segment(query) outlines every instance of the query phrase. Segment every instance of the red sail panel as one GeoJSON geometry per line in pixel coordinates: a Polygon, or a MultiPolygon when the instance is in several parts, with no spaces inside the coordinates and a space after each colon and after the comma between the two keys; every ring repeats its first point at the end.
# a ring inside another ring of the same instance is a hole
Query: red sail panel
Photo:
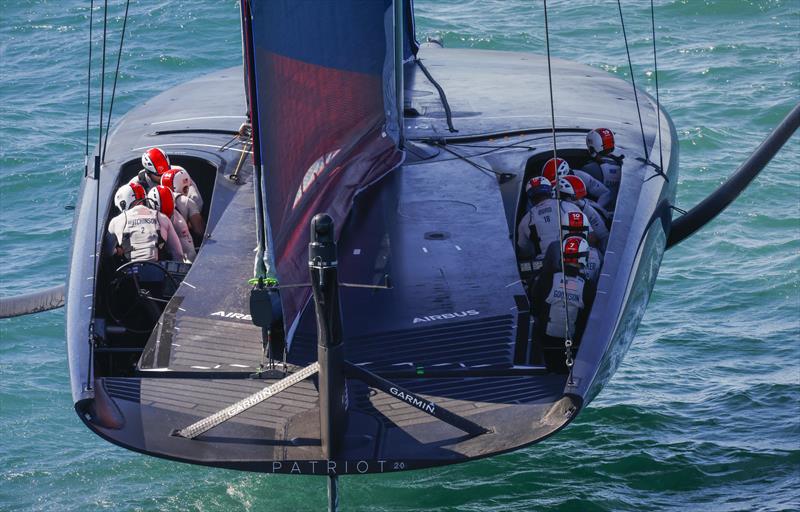
{"type": "MultiPolygon", "coordinates": [[[[394,100],[394,67],[391,1],[383,0],[343,0],[335,2],[287,1],[252,2],[252,34],[257,109],[253,114],[262,169],[262,191],[266,199],[267,222],[271,232],[270,258],[281,284],[308,282],[307,249],[310,219],[318,212],[331,214],[340,232],[357,193],[398,165],[403,160],[395,139],[398,130],[394,100]]],[[[288,288],[281,291],[287,333],[310,295],[310,289],[288,288]]]]}

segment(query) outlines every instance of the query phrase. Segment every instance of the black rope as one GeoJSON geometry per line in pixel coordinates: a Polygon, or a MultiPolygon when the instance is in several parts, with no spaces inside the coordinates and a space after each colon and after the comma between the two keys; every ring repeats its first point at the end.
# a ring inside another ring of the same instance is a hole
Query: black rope
{"type": "Polygon", "coordinates": [[[87,78],[87,103],[86,126],[85,158],[85,172],[84,177],[88,176],[89,152],[89,138],[90,132],[89,128],[90,118],[91,92],[91,81],[92,59],[92,52],[93,46],[92,42],[93,28],[93,10],[94,0],[91,0],[90,9],[89,51],[87,78]]]}
{"type": "Polygon", "coordinates": [[[416,59],[416,63],[423,72],[429,81],[437,90],[446,115],[446,120],[449,131],[454,133],[459,131],[453,127],[454,126],[452,122],[452,114],[450,106],[443,89],[433,77],[424,65],[420,59],[416,59]]]}
{"type": "MultiPolygon", "coordinates": [[[[547,11],[546,0],[543,0],[544,8],[545,33],[546,39],[547,62],[548,66],[548,76],[550,97],[551,119],[553,146],[553,158],[557,158],[557,145],[555,124],[553,91],[551,63],[551,56],[549,38],[549,28],[547,11]]],[[[560,195],[557,188],[557,195],[560,201],[560,195]]]]}
{"type": "Polygon", "coordinates": [[[651,14],[652,37],[653,47],[654,69],[657,112],[657,120],[660,164],[659,162],[662,173],[664,169],[661,129],[661,115],[659,95],[658,74],[655,25],[654,16],[654,4],[653,0],[650,0],[651,14]]]}
{"type": "MultiPolygon", "coordinates": [[[[85,164],[85,173],[84,177],[88,179],[89,167],[89,149],[91,98],[91,81],[93,38],[93,12],[94,0],[90,4],[89,56],[87,76],[87,104],[86,127],[85,164]]],[[[92,317],[89,328],[88,339],[90,354],[89,361],[87,367],[86,386],[90,391],[92,388],[92,374],[93,356],[91,355],[94,345],[94,319],[96,298],[93,293],[92,302],[92,317]]],[[[93,278],[92,285],[96,290],[97,264],[97,255],[94,259],[93,278]]],[[[97,254],[97,227],[95,224],[95,255],[97,254]]]]}
{"type": "Polygon", "coordinates": [[[640,126],[644,152],[646,160],[649,160],[649,154],[647,148],[646,140],[643,125],[642,117],[636,88],[635,84],[635,80],[626,32],[622,9],[620,0],[617,0],[621,24],[626,50],[632,84],[639,122],[640,126]]]}
{"type": "MultiPolygon", "coordinates": [[[[98,287],[97,280],[97,273],[100,255],[99,230],[100,174],[99,170],[101,165],[95,161],[95,174],[94,178],[96,183],[95,212],[95,222],[93,256],[93,277],[92,284],[94,292],[92,296],[92,305],[91,318],[89,328],[90,360],[87,366],[87,389],[92,389],[92,373],[93,355],[95,332],[95,319],[98,287]]],[[[102,143],[103,135],[104,82],[105,76],[105,67],[106,47],[108,16],[108,0],[104,0],[103,50],[102,57],[99,120],[100,123],[99,130],[98,149],[102,143]]]]}
{"type": "Polygon", "coordinates": [[[124,14],[122,30],[117,59],[113,85],[106,125],[106,132],[103,144],[103,147],[101,155],[101,161],[105,160],[106,149],[110,130],[110,125],[114,102],[116,89],[119,73],[121,57],[126,30],[130,0],[126,0],[125,14],[124,14]]]}
{"type": "MultiPolygon", "coordinates": [[[[103,140],[103,120],[104,98],[104,88],[106,68],[106,47],[107,35],[108,13],[108,0],[104,0],[104,18],[103,33],[102,56],[101,76],[100,95],[99,124],[99,133],[98,148],[101,147],[103,140]]],[[[98,180],[98,196],[99,194],[99,171],[96,177],[98,180]]]]}
{"type": "Polygon", "coordinates": [[[549,90],[551,114],[551,122],[553,141],[553,157],[555,166],[557,211],[556,215],[559,226],[559,249],[562,277],[562,283],[563,303],[565,318],[565,353],[569,375],[569,384],[572,385],[573,381],[573,356],[571,348],[573,344],[572,338],[569,327],[569,319],[568,298],[566,284],[567,277],[564,258],[563,247],[564,238],[561,226],[561,194],[558,182],[558,172],[556,128],[554,110],[554,99],[552,79],[551,56],[549,38],[549,27],[546,0],[543,0],[547,56],[548,72],[549,90]]]}

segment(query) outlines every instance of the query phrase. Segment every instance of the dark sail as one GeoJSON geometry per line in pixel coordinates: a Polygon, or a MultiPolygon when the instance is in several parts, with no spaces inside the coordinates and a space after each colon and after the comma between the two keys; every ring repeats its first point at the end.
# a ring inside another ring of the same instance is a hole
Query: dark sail
{"type": "MultiPolygon", "coordinates": [[[[257,164],[262,172],[261,189],[265,199],[270,263],[282,285],[308,281],[307,252],[309,221],[316,213],[328,212],[340,230],[356,194],[399,164],[403,153],[398,150],[399,128],[395,89],[394,23],[391,0],[340,0],[334,1],[290,0],[250,1],[251,24],[252,68],[256,90],[252,119],[257,139],[257,164]]],[[[281,292],[287,333],[311,292],[304,288],[288,288],[281,292]]],[[[414,49],[410,44],[404,53],[414,49]]]]}

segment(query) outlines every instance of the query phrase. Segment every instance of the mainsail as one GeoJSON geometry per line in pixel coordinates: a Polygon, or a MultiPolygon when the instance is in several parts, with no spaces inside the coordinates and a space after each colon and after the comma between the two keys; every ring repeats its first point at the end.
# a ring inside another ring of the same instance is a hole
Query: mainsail
{"type": "MultiPolygon", "coordinates": [[[[398,149],[400,126],[395,87],[394,14],[391,0],[343,0],[331,1],[299,0],[250,1],[244,34],[250,61],[246,65],[255,94],[250,91],[251,118],[254,130],[256,166],[261,175],[260,192],[265,204],[264,241],[268,247],[268,263],[282,284],[296,284],[308,281],[307,252],[309,221],[316,213],[328,212],[340,231],[356,194],[402,162],[402,152],[398,149]]],[[[286,331],[291,338],[293,323],[309,298],[310,289],[302,288],[284,288],[281,293],[286,331]]],[[[405,26],[404,58],[416,50],[416,43],[408,34],[409,24],[405,26]]]]}

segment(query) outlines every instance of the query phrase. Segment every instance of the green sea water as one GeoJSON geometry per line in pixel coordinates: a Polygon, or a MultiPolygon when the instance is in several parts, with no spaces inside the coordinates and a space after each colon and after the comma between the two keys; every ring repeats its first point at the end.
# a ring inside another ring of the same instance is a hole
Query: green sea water
{"type": "MultiPolygon", "coordinates": [[[[667,253],[646,315],[624,363],[600,396],[563,432],[535,446],[506,455],[442,469],[340,479],[342,510],[366,511],[703,510],[709,511],[800,510],[800,138],[797,134],[734,205],[694,237],[667,253]]],[[[34,316],[0,321],[0,510],[84,511],[89,510],[135,511],[324,510],[325,479],[232,472],[165,461],[122,450],[89,432],[75,415],[69,390],[63,309],[34,316]]],[[[88,1],[0,0],[0,292],[5,296],[65,281],[73,206],[82,174],[85,145],[89,14],[88,1]]],[[[681,165],[677,205],[688,209],[723,181],[800,99],[800,0],[656,0],[659,96],[679,131],[681,165]]],[[[115,118],[164,89],[241,61],[237,5],[234,1],[133,1],[114,110],[115,118]]],[[[445,46],[544,52],[542,3],[517,0],[417,0],[417,38],[438,37],[445,46]]],[[[629,75],[616,3],[597,0],[549,1],[551,43],[555,56],[583,62],[627,79],[629,75]]],[[[655,90],[649,3],[627,0],[622,3],[637,83],[653,95],[655,90]]],[[[116,50],[125,4],[110,1],[109,50],[116,50]]],[[[94,80],[97,85],[100,47],[95,46],[94,80]]],[[[95,10],[95,36],[102,30],[100,10],[95,10]]]]}

